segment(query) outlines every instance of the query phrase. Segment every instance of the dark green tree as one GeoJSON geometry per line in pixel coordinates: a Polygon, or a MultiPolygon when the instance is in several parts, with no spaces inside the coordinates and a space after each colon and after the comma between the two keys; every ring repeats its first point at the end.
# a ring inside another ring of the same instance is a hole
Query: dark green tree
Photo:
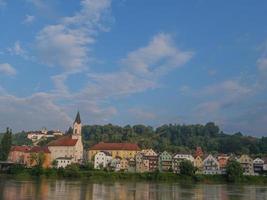
{"type": "Polygon", "coordinates": [[[182,160],[184,161],[181,161],[179,166],[180,170],[180,173],[181,175],[192,176],[195,174],[195,168],[191,162],[187,160],[182,160]]]}
{"type": "Polygon", "coordinates": [[[12,132],[8,127],[6,131],[6,132],[3,136],[2,141],[1,139],[0,150],[0,160],[5,161],[7,160],[9,152],[11,148],[12,144],[12,132]]]}
{"type": "Polygon", "coordinates": [[[237,182],[241,180],[243,176],[243,169],[240,163],[234,160],[230,160],[227,165],[226,167],[226,171],[227,179],[229,182],[237,182]]]}

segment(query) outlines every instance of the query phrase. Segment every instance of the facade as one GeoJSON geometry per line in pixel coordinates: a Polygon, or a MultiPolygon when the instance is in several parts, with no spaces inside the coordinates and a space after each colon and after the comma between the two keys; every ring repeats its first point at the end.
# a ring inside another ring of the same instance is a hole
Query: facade
{"type": "Polygon", "coordinates": [[[193,163],[195,168],[196,167],[197,168],[197,172],[199,173],[202,172],[203,168],[203,161],[201,157],[199,156],[195,157],[195,158],[193,163]]]}
{"type": "Polygon", "coordinates": [[[83,159],[83,148],[81,130],[82,126],[79,112],[78,112],[75,120],[73,126],[73,132],[72,134],[63,136],[56,140],[52,141],[48,144],[48,147],[51,153],[51,157],[52,161],[61,158],[65,157],[66,158],[72,158],[74,163],[81,163],[83,159]]]}
{"type": "Polygon", "coordinates": [[[162,152],[159,156],[159,171],[163,172],[167,172],[171,170],[172,170],[172,155],[170,154],[166,151],[162,152]]]}
{"type": "Polygon", "coordinates": [[[265,161],[259,158],[257,158],[253,160],[253,169],[255,174],[259,174],[263,173],[264,162],[265,161]]]}
{"type": "Polygon", "coordinates": [[[204,159],[203,164],[203,173],[206,174],[218,174],[222,173],[220,171],[219,163],[211,154],[209,155],[204,159]]]}
{"type": "Polygon", "coordinates": [[[137,153],[135,158],[136,160],[136,172],[140,172],[141,173],[146,172],[150,172],[154,171],[158,169],[158,157],[157,153],[156,153],[151,149],[145,149],[147,150],[142,150],[142,151],[137,153]]]}
{"type": "Polygon", "coordinates": [[[243,169],[244,173],[244,175],[254,175],[253,162],[252,158],[247,155],[243,154],[245,155],[241,155],[241,157],[237,159],[237,160],[241,165],[243,169]]]}
{"type": "Polygon", "coordinates": [[[135,158],[132,158],[128,159],[128,166],[127,171],[130,172],[136,172],[136,162],[135,158]]]}
{"type": "Polygon", "coordinates": [[[177,154],[173,157],[172,162],[172,166],[174,174],[175,173],[179,173],[180,171],[180,162],[186,160],[190,161],[193,165],[194,162],[194,159],[192,155],[188,154],[177,154]]]}
{"type": "Polygon", "coordinates": [[[107,143],[101,142],[91,147],[88,152],[88,159],[89,161],[93,161],[94,157],[98,152],[102,151],[109,152],[113,158],[120,157],[123,159],[135,158],[136,153],[140,151],[140,149],[137,144],[129,143],[107,143]]]}
{"type": "Polygon", "coordinates": [[[222,174],[226,174],[226,168],[228,161],[230,157],[226,155],[220,155],[217,157],[217,161],[218,160],[221,173],[222,174]]]}
{"type": "Polygon", "coordinates": [[[14,162],[15,163],[27,165],[27,160],[29,156],[29,150],[32,148],[29,146],[12,146],[8,156],[8,161],[14,162]]]}
{"type": "Polygon", "coordinates": [[[47,131],[48,130],[44,128],[40,131],[31,131],[27,133],[27,138],[31,140],[32,140],[33,143],[36,143],[40,141],[41,139],[46,138],[52,138],[56,136],[62,136],[63,134],[62,132],[58,130],[54,131],[55,130],[47,131]]]}
{"type": "Polygon", "coordinates": [[[106,152],[102,151],[104,152],[99,152],[95,155],[94,164],[94,168],[96,169],[107,168],[109,163],[111,162],[112,158],[112,157],[109,152],[106,152]]]}
{"type": "Polygon", "coordinates": [[[74,164],[74,161],[72,157],[58,157],[57,159],[56,157],[57,166],[55,167],[59,168],[63,168],[67,167],[67,166],[72,164],[73,162],[74,164]]]}
{"type": "Polygon", "coordinates": [[[127,171],[129,166],[128,163],[129,163],[128,159],[121,159],[120,162],[120,170],[123,171],[127,171]]]}
{"type": "Polygon", "coordinates": [[[110,165],[109,163],[109,167],[110,169],[115,171],[116,172],[121,170],[121,158],[117,157],[117,158],[111,160],[110,165]]]}
{"type": "Polygon", "coordinates": [[[51,165],[51,153],[47,147],[43,147],[35,146],[31,147],[27,146],[12,146],[10,152],[9,151],[8,161],[10,161],[16,163],[25,165],[27,167],[32,167],[37,165],[37,163],[39,156],[42,156],[43,158],[43,163],[42,167],[45,168],[49,168],[51,165]]]}

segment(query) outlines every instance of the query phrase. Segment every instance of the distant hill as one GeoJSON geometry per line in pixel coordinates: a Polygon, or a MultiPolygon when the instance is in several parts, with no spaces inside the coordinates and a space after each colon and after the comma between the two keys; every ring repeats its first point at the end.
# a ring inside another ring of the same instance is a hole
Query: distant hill
{"type": "Polygon", "coordinates": [[[267,154],[267,137],[258,138],[250,136],[245,136],[240,133],[236,133],[232,135],[226,134],[220,131],[219,127],[212,122],[210,122],[205,125],[195,124],[197,125],[181,125],[175,124],[163,125],[155,129],[150,126],[140,125],[136,125],[132,126],[128,125],[123,127],[110,124],[104,125],[89,125],[83,126],[83,138],[85,147],[89,147],[92,145],[101,141],[108,142],[133,142],[138,143],[141,148],[152,148],[158,151],[166,150],[172,152],[193,152],[197,146],[201,146],[204,151],[214,153],[218,152],[223,153],[233,153],[240,154],[244,153],[255,154],[267,154]]]}

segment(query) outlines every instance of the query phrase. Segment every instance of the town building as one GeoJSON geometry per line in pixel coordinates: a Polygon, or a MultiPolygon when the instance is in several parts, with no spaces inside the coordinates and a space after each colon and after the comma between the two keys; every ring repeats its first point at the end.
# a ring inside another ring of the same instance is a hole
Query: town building
{"type": "Polygon", "coordinates": [[[67,166],[72,164],[73,162],[74,164],[74,159],[71,157],[59,157],[55,159],[56,163],[56,168],[66,168],[67,166]]]}
{"type": "Polygon", "coordinates": [[[94,157],[94,168],[96,169],[100,169],[107,168],[109,163],[111,162],[112,158],[111,154],[109,152],[101,151],[102,152],[98,152],[94,157]]]}
{"type": "Polygon", "coordinates": [[[219,163],[216,159],[215,156],[214,158],[211,154],[207,156],[203,161],[203,173],[206,174],[221,174],[220,167],[219,168],[219,163]]]}
{"type": "Polygon", "coordinates": [[[136,172],[136,162],[135,158],[129,158],[128,161],[128,167],[127,171],[130,172],[136,172]]]}
{"type": "Polygon", "coordinates": [[[82,138],[82,134],[81,129],[82,131],[82,126],[79,111],[76,116],[76,118],[73,124],[73,133],[71,134],[65,135],[59,138],[48,143],[48,147],[51,153],[51,157],[52,161],[54,160],[65,158],[72,160],[73,160],[74,163],[81,163],[83,160],[83,149],[82,138]]]}
{"type": "Polygon", "coordinates": [[[253,163],[253,159],[249,156],[245,154],[244,154],[240,156],[237,160],[241,165],[242,166],[244,175],[254,175],[253,163]]]}
{"type": "Polygon", "coordinates": [[[163,172],[167,172],[171,170],[172,170],[172,155],[170,154],[166,151],[162,152],[159,156],[158,161],[159,159],[159,171],[163,172]]]}
{"type": "Polygon", "coordinates": [[[139,173],[146,172],[150,172],[154,171],[158,169],[158,156],[156,152],[154,150],[150,149],[146,149],[139,152],[137,153],[135,158],[136,160],[136,172],[141,172],[139,173]]]}
{"type": "Polygon", "coordinates": [[[193,163],[195,168],[196,166],[197,170],[197,171],[195,172],[200,173],[203,171],[203,161],[201,157],[202,156],[198,156],[194,158],[194,162],[193,163]]]}
{"type": "Polygon", "coordinates": [[[40,131],[29,131],[27,134],[27,138],[29,139],[35,144],[44,139],[53,138],[57,136],[62,136],[64,133],[59,130],[54,131],[56,130],[47,131],[47,130],[48,129],[44,128],[40,131]]]}
{"type": "Polygon", "coordinates": [[[37,165],[38,163],[39,158],[40,158],[43,160],[42,167],[45,168],[49,168],[51,165],[51,153],[47,147],[43,147],[35,146],[32,147],[28,146],[12,146],[10,152],[9,151],[8,161],[10,161],[18,164],[22,164],[26,166],[27,167],[32,167],[37,165]]]}
{"type": "Polygon", "coordinates": [[[32,148],[29,146],[12,146],[9,153],[8,157],[8,161],[9,161],[19,164],[27,165],[27,159],[29,156],[29,150],[32,148]]]}
{"type": "Polygon", "coordinates": [[[129,161],[129,159],[124,159],[126,158],[120,160],[120,170],[123,171],[127,171],[129,167],[129,163],[128,165],[129,161]]]}
{"type": "Polygon", "coordinates": [[[219,162],[219,166],[220,168],[221,174],[226,174],[226,167],[228,163],[228,161],[230,157],[226,155],[222,154],[222,155],[217,156],[217,161],[219,162]]]}
{"type": "Polygon", "coordinates": [[[194,157],[192,155],[188,154],[177,154],[173,157],[172,162],[172,168],[174,173],[180,173],[180,164],[182,161],[187,160],[191,162],[193,165],[194,161],[194,157]]]}
{"type": "Polygon", "coordinates": [[[113,171],[117,172],[121,170],[121,158],[119,157],[115,157],[117,158],[112,159],[109,165],[109,169],[113,170],[113,171]]]}
{"type": "Polygon", "coordinates": [[[261,158],[257,158],[253,160],[253,167],[254,173],[258,175],[263,173],[264,169],[263,171],[264,164],[264,160],[260,159],[261,158]]]}
{"type": "Polygon", "coordinates": [[[107,143],[101,142],[91,147],[88,152],[88,159],[89,161],[93,161],[94,157],[98,152],[103,151],[108,152],[111,154],[112,158],[116,158],[118,156],[122,158],[123,159],[134,158],[136,154],[136,153],[140,151],[140,149],[137,144],[129,143],[107,143]]]}

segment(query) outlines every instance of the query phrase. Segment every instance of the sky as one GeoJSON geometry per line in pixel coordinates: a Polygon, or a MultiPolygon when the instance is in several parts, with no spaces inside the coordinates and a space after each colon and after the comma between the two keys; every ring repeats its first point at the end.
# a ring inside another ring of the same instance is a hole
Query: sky
{"type": "Polygon", "coordinates": [[[246,135],[267,136],[267,32],[266,19],[267,1],[235,0],[127,0],[24,0],[17,1],[0,0],[0,132],[8,126],[14,131],[29,130],[37,130],[42,128],[66,130],[73,122],[76,112],[80,111],[83,124],[105,124],[109,123],[121,125],[145,124],[157,127],[163,124],[204,124],[213,120],[225,133],[241,132],[246,135]]]}

